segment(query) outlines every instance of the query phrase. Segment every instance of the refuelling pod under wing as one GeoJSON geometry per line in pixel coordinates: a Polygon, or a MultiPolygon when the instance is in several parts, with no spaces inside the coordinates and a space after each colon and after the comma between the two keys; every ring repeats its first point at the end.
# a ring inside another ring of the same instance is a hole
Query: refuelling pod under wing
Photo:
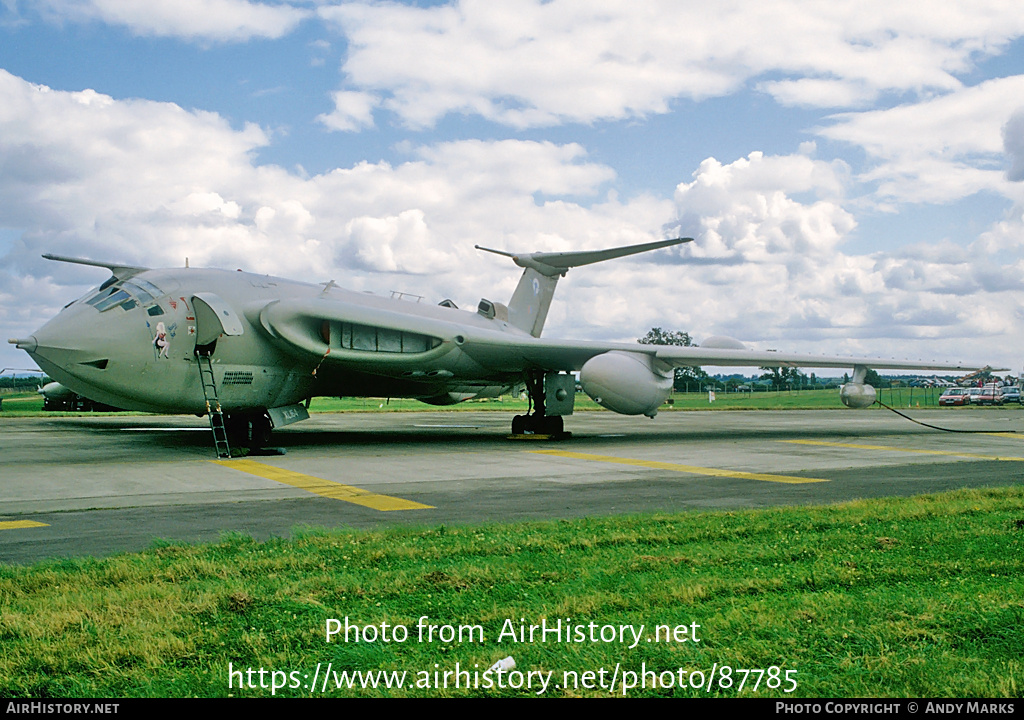
{"type": "Polygon", "coordinates": [[[876,392],[873,386],[866,384],[852,382],[842,385],[840,392],[840,397],[843,404],[848,407],[857,409],[869,407],[875,403],[876,399],[876,392]]]}
{"type": "Polygon", "coordinates": [[[856,409],[869,407],[876,402],[876,392],[874,387],[865,382],[868,369],[866,365],[855,365],[852,380],[841,387],[840,392],[840,399],[845,406],[856,409]]]}
{"type": "Polygon", "coordinates": [[[608,409],[624,415],[645,415],[653,418],[672,390],[674,373],[671,369],[659,370],[653,357],[645,354],[622,351],[610,351],[591,358],[583,366],[580,373],[580,382],[583,389],[595,402],[608,409]]]}

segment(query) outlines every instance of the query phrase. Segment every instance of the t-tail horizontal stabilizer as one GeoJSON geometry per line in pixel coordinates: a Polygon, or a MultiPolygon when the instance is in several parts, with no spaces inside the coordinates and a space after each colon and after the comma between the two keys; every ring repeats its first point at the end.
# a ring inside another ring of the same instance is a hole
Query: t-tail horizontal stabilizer
{"type": "Polygon", "coordinates": [[[533,269],[546,276],[564,275],[570,267],[580,266],[672,246],[692,241],[694,238],[677,238],[654,242],[595,251],[583,251],[552,253],[539,252],[524,254],[509,253],[476,245],[477,249],[509,257],[520,267],[533,269]]]}
{"type": "Polygon", "coordinates": [[[516,265],[525,268],[524,272],[508,306],[509,324],[530,333],[535,337],[540,337],[559,277],[564,276],[569,268],[585,265],[676,245],[692,241],[692,238],[676,238],[629,246],[593,251],[558,252],[517,254],[487,248],[477,245],[478,249],[512,258],[516,265]]]}

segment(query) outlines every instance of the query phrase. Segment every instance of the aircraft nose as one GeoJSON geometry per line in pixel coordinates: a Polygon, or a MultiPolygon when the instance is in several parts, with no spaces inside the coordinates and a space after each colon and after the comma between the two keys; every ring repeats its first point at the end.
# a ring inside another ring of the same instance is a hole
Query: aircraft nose
{"type": "Polygon", "coordinates": [[[126,310],[114,307],[101,311],[87,303],[77,302],[64,308],[59,314],[29,336],[16,339],[18,347],[26,350],[40,368],[61,385],[92,400],[123,408],[148,409],[152,406],[145,403],[154,392],[159,393],[161,386],[143,382],[143,377],[151,368],[155,351],[145,312],[133,307],[126,310]]]}
{"type": "Polygon", "coordinates": [[[34,335],[27,338],[12,338],[8,340],[9,343],[14,345],[18,348],[30,353],[35,352],[38,346],[38,343],[34,335]]]}
{"type": "Polygon", "coordinates": [[[61,367],[67,372],[74,374],[78,364],[86,363],[92,364],[107,357],[107,344],[94,325],[83,321],[78,313],[66,311],[26,338],[16,339],[9,341],[30,354],[37,362],[44,361],[61,367]]]}

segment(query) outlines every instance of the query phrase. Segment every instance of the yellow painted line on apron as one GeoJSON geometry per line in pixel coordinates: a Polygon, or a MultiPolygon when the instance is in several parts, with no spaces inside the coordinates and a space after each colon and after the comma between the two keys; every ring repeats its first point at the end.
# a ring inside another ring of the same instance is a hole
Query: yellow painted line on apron
{"type": "Polygon", "coordinates": [[[678,472],[703,475],[795,484],[830,482],[826,479],[744,472],[715,468],[709,468],[654,461],[640,460],[608,456],[551,450],[529,451],[533,453],[566,458],[628,465],[653,469],[669,470],[678,472]]]}
{"type": "Polygon", "coordinates": [[[377,494],[361,488],[342,484],[247,459],[210,461],[235,470],[271,480],[326,497],[344,501],[382,511],[425,509],[434,509],[431,506],[400,498],[377,494]]]}
{"type": "Polygon", "coordinates": [[[0,530],[33,528],[38,527],[48,527],[49,524],[33,521],[24,520],[20,521],[0,521],[0,530]]]}
{"type": "Polygon", "coordinates": [[[1024,457],[998,456],[952,451],[931,450],[860,444],[851,444],[821,441],[799,440],[786,440],[781,442],[804,445],[834,447],[857,449],[886,451],[959,457],[988,460],[1024,462],[1024,457]]]}

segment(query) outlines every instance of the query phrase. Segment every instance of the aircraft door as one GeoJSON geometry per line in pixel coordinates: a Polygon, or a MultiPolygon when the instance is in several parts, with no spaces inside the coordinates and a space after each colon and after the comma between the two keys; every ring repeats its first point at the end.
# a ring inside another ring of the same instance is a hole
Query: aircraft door
{"type": "Polygon", "coordinates": [[[196,329],[195,337],[197,347],[210,346],[214,344],[221,335],[234,336],[239,336],[243,334],[244,328],[241,320],[232,308],[221,298],[217,295],[212,293],[198,293],[192,296],[192,303],[195,315],[196,329]]]}

